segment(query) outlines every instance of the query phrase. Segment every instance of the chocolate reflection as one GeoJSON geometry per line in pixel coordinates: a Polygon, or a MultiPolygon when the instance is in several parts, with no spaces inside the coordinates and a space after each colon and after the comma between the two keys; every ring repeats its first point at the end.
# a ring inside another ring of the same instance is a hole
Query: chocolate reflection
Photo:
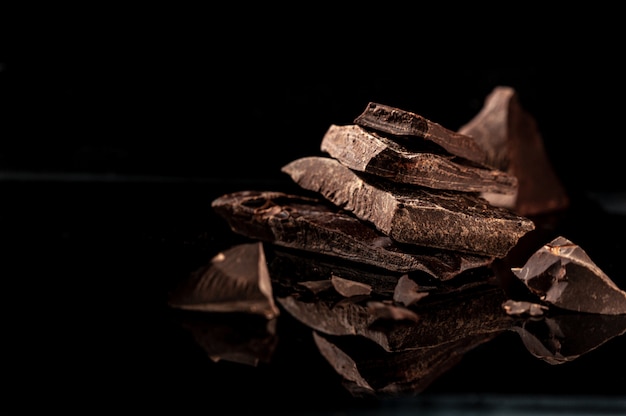
{"type": "Polygon", "coordinates": [[[261,363],[269,363],[278,344],[277,327],[277,319],[267,319],[254,314],[232,313],[221,313],[187,312],[179,315],[178,320],[181,326],[190,332],[196,342],[204,349],[211,360],[215,362],[223,360],[257,367],[261,363]]]}
{"type": "Polygon", "coordinates": [[[512,326],[511,330],[518,333],[525,346],[532,355],[550,364],[562,364],[573,360],[599,347],[611,339],[626,333],[626,315],[607,315],[583,313],[569,313],[540,318],[531,318],[518,322],[512,326]]]}
{"type": "Polygon", "coordinates": [[[435,380],[457,364],[462,358],[464,354],[478,346],[495,338],[499,332],[481,333],[467,336],[432,347],[405,350],[394,352],[389,352],[366,340],[345,336],[330,336],[314,331],[314,339],[321,353],[342,378],[342,385],[355,397],[407,397],[419,394],[435,380]]]}
{"type": "MultiPolygon", "coordinates": [[[[329,335],[356,335],[371,340],[387,351],[398,351],[438,346],[477,334],[500,332],[510,327],[513,320],[503,312],[501,305],[505,298],[500,288],[487,286],[470,290],[451,296],[442,296],[427,302],[423,299],[409,308],[366,296],[345,298],[338,296],[334,293],[320,294],[308,298],[297,294],[276,299],[278,303],[290,314],[304,324],[319,332],[329,335]]],[[[434,299],[437,294],[430,294],[434,299]]]]}
{"type": "Polygon", "coordinates": [[[400,274],[352,263],[330,260],[326,257],[260,244],[235,246],[217,257],[226,256],[237,268],[224,269],[225,261],[213,262],[191,275],[184,291],[174,292],[185,296],[172,299],[202,299],[202,308],[184,309],[176,301],[170,304],[182,326],[189,331],[213,361],[225,360],[255,366],[261,363],[272,363],[280,336],[284,341],[291,331],[280,333],[278,322],[286,319],[305,330],[310,328],[315,348],[341,378],[342,384],[354,397],[374,396],[381,397],[416,395],[423,391],[434,381],[457,364],[466,353],[508,331],[516,332],[531,355],[550,364],[562,364],[576,359],[626,332],[626,316],[568,312],[538,304],[541,313],[532,313],[532,302],[510,301],[511,293],[504,291],[493,269],[489,267],[471,269],[444,283],[423,272],[400,274]],[[263,299],[262,305],[274,305],[279,312],[271,316],[251,307],[247,301],[263,299]],[[271,287],[271,301],[266,297],[259,297],[258,283],[259,275],[268,277],[271,287]],[[228,308],[224,307],[222,296],[210,296],[213,291],[229,294],[228,308]]]}

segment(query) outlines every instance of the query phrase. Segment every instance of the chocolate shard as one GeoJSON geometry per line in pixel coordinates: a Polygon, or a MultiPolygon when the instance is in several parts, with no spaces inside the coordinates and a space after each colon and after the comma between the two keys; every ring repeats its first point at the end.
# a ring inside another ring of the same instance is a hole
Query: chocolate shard
{"type": "Polygon", "coordinates": [[[560,235],[535,252],[521,268],[511,268],[516,277],[520,279],[528,288],[544,302],[562,309],[588,313],[615,315],[620,314],[626,314],[626,292],[621,289],[593,262],[582,248],[560,235]]]}
{"type": "Polygon", "coordinates": [[[416,138],[432,142],[436,144],[452,155],[458,156],[483,166],[488,166],[488,155],[473,138],[464,134],[450,130],[415,113],[401,109],[373,102],[369,102],[364,111],[353,121],[357,125],[395,136],[416,138]]]}
{"type": "Polygon", "coordinates": [[[502,194],[514,194],[517,190],[517,178],[502,171],[494,169],[481,168],[449,155],[414,151],[401,142],[391,140],[385,137],[369,131],[358,125],[331,125],[324,136],[321,145],[321,150],[351,169],[382,177],[395,182],[425,186],[430,188],[471,192],[486,192],[502,194]]]}
{"type": "Polygon", "coordinates": [[[486,200],[470,193],[437,190],[398,184],[370,176],[363,176],[348,168],[335,159],[328,157],[310,156],[294,160],[281,169],[303,188],[320,194],[337,206],[350,212],[358,218],[373,225],[396,242],[503,258],[521,237],[535,228],[534,222],[503,208],[490,205],[486,200]]]}
{"type": "Polygon", "coordinates": [[[407,275],[402,275],[398,281],[394,291],[393,300],[398,303],[405,306],[410,306],[428,295],[429,292],[420,288],[419,284],[413,280],[407,275]]]}
{"type": "Polygon", "coordinates": [[[513,316],[522,316],[526,315],[531,316],[542,316],[549,308],[544,305],[532,302],[526,301],[517,301],[509,299],[502,304],[502,305],[507,314],[513,316]]]}
{"type": "Polygon", "coordinates": [[[337,292],[343,296],[349,297],[354,296],[368,295],[369,296],[372,292],[372,288],[367,284],[333,275],[331,278],[332,285],[337,292]]]}
{"type": "Polygon", "coordinates": [[[569,198],[566,191],[551,164],[544,146],[543,138],[534,117],[522,107],[517,94],[513,88],[505,86],[497,86],[486,98],[482,109],[474,118],[460,128],[458,132],[471,137],[487,152],[489,164],[518,178],[518,188],[516,193],[512,195],[496,194],[489,190],[482,195],[493,204],[509,208],[524,216],[536,215],[566,209],[569,205],[569,198]]]}
{"type": "Polygon", "coordinates": [[[193,311],[214,312],[238,312],[263,315],[267,320],[279,316],[279,310],[275,304],[273,294],[271,282],[263,249],[262,243],[258,242],[234,246],[218,254],[211,259],[210,263],[193,272],[187,280],[169,295],[168,305],[174,308],[193,311]]]}
{"type": "Polygon", "coordinates": [[[241,191],[223,195],[212,202],[212,208],[228,222],[232,230],[243,235],[280,246],[326,255],[354,262],[367,264],[386,270],[401,272],[422,271],[442,280],[448,279],[465,270],[490,264],[493,258],[488,256],[456,253],[448,250],[435,250],[418,247],[403,247],[371,226],[324,200],[276,192],[250,191],[241,191]]]}

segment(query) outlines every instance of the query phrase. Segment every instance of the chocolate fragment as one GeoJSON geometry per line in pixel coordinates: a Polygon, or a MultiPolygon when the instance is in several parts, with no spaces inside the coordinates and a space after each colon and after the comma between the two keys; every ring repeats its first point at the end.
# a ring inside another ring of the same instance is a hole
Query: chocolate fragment
{"type": "Polygon", "coordinates": [[[347,297],[365,295],[370,295],[372,292],[372,288],[367,284],[348,279],[342,278],[338,276],[333,275],[331,278],[331,283],[335,290],[342,295],[347,297]]]}
{"type": "Polygon", "coordinates": [[[374,102],[370,102],[364,111],[353,121],[357,125],[395,136],[430,141],[440,146],[452,155],[458,156],[474,162],[482,166],[488,166],[488,155],[473,138],[464,134],[452,131],[417,114],[412,112],[374,102]]]}
{"type": "Polygon", "coordinates": [[[386,270],[402,272],[422,271],[442,280],[448,279],[465,270],[490,264],[493,258],[487,256],[462,254],[444,250],[435,250],[416,247],[404,247],[357,218],[325,201],[277,192],[243,191],[220,196],[212,202],[213,209],[225,219],[234,231],[243,235],[281,246],[322,254],[377,267],[386,270]]]}
{"type": "Polygon", "coordinates": [[[396,302],[405,306],[409,306],[417,302],[429,294],[429,291],[421,289],[418,283],[408,277],[408,275],[403,275],[398,281],[394,293],[393,300],[396,302]]]}
{"type": "Polygon", "coordinates": [[[297,284],[307,288],[309,290],[315,294],[331,289],[334,289],[333,283],[329,280],[315,280],[313,281],[307,281],[297,282],[297,284]]]}
{"type": "Polygon", "coordinates": [[[373,225],[396,242],[503,258],[523,235],[535,228],[532,221],[503,208],[491,206],[486,200],[469,193],[446,191],[436,191],[421,187],[402,186],[377,178],[359,175],[333,158],[311,156],[294,160],[281,169],[304,189],[317,192],[337,206],[350,212],[360,219],[373,225]]]}
{"type": "Polygon", "coordinates": [[[566,191],[551,164],[543,143],[543,138],[534,117],[523,108],[516,92],[512,87],[498,86],[488,95],[480,112],[457,131],[472,138],[487,152],[489,164],[518,178],[518,188],[515,195],[496,194],[491,191],[484,192],[483,196],[493,204],[509,208],[521,215],[528,216],[566,209],[569,205],[569,198],[566,191]]]}
{"type": "Polygon", "coordinates": [[[530,257],[522,268],[512,268],[513,273],[536,295],[543,301],[560,308],[580,312],[615,315],[620,314],[626,314],[626,292],[619,288],[589,257],[583,249],[566,238],[559,236],[538,250],[530,257]]]}
{"type": "Polygon", "coordinates": [[[210,263],[193,272],[190,276],[181,286],[171,293],[167,303],[172,307],[185,310],[209,312],[239,312],[264,315],[268,320],[279,316],[279,310],[275,304],[273,294],[272,287],[264,253],[262,243],[261,242],[237,245],[219,253],[211,259],[210,263]]]}
{"type": "Polygon", "coordinates": [[[534,316],[542,316],[545,311],[549,309],[547,306],[536,303],[525,301],[517,301],[509,299],[503,303],[503,307],[507,314],[514,316],[521,316],[525,315],[534,316]]]}
{"type": "Polygon", "coordinates": [[[375,175],[396,182],[425,186],[430,188],[471,192],[489,192],[507,194],[514,194],[517,190],[517,178],[502,171],[477,167],[452,156],[433,153],[412,151],[402,143],[368,131],[357,125],[349,125],[343,126],[331,125],[322,140],[321,149],[350,169],[375,175]]]}

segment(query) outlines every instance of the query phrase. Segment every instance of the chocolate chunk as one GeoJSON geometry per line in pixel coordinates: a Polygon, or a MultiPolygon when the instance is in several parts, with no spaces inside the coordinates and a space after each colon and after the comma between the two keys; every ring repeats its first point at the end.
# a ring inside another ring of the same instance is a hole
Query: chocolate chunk
{"type": "Polygon", "coordinates": [[[531,316],[542,316],[546,310],[548,310],[547,306],[536,303],[525,301],[517,301],[509,299],[503,303],[503,307],[507,314],[514,316],[522,316],[526,315],[531,316]]]}
{"type": "Polygon", "coordinates": [[[368,295],[372,294],[372,288],[367,284],[353,280],[344,278],[334,275],[331,278],[331,283],[335,290],[340,294],[347,297],[355,296],[368,295]]]}
{"type": "Polygon", "coordinates": [[[534,117],[523,108],[514,89],[510,87],[498,86],[488,95],[480,112],[471,120],[459,129],[459,133],[473,137],[488,154],[488,164],[506,172],[518,178],[517,194],[510,196],[505,196],[488,191],[482,195],[493,204],[509,208],[523,216],[536,215],[564,209],[569,206],[569,198],[560,180],[553,169],[543,143],[543,138],[534,117]]]}
{"type": "Polygon", "coordinates": [[[421,289],[418,283],[408,277],[408,275],[402,275],[398,281],[394,291],[393,300],[396,302],[405,306],[409,306],[417,302],[429,294],[429,291],[421,289]]]}
{"type": "Polygon", "coordinates": [[[212,208],[228,222],[232,230],[243,235],[281,246],[322,254],[398,272],[422,271],[442,280],[448,279],[465,270],[490,264],[493,257],[455,253],[448,250],[440,250],[400,245],[371,226],[324,200],[275,192],[249,191],[242,191],[223,195],[212,202],[212,208]]]}
{"type": "Polygon", "coordinates": [[[583,249],[566,238],[559,236],[538,250],[530,257],[522,268],[512,268],[513,273],[536,295],[543,301],[547,303],[563,309],[581,312],[612,315],[619,314],[626,314],[626,293],[615,284],[589,257],[583,249]]]}
{"type": "Polygon", "coordinates": [[[517,190],[517,178],[500,170],[481,168],[467,163],[461,158],[433,153],[413,151],[400,142],[394,141],[356,125],[331,125],[322,140],[321,149],[351,169],[379,176],[395,182],[419,185],[437,189],[471,192],[489,192],[507,194],[514,194],[517,190]]]}
{"type": "Polygon", "coordinates": [[[440,146],[452,155],[458,156],[487,167],[488,155],[472,137],[450,130],[415,113],[378,103],[370,102],[362,114],[355,119],[354,123],[363,127],[375,130],[379,132],[401,137],[408,137],[432,142],[440,146]]]}
{"type": "Polygon", "coordinates": [[[531,220],[517,215],[506,209],[492,206],[484,199],[470,193],[431,190],[423,187],[401,185],[370,176],[359,175],[333,158],[310,156],[295,160],[281,168],[298,184],[305,189],[318,193],[336,205],[354,214],[357,218],[372,224],[384,234],[396,242],[458,251],[487,256],[504,257],[523,235],[536,228],[531,220]]]}
{"type": "Polygon", "coordinates": [[[279,311],[274,302],[272,287],[264,253],[262,243],[258,242],[238,245],[219,253],[211,259],[210,263],[196,270],[181,286],[171,293],[168,302],[171,307],[185,310],[209,312],[239,312],[264,315],[268,320],[279,316],[279,311]]]}

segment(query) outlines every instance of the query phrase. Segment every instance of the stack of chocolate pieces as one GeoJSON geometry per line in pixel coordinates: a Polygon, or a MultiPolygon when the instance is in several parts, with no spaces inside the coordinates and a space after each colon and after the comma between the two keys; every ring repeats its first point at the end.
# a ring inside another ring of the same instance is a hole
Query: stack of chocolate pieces
{"type": "Polygon", "coordinates": [[[489,265],[494,259],[505,257],[522,236],[535,228],[534,222],[510,209],[492,204],[480,194],[516,195],[518,185],[516,176],[491,166],[487,152],[470,136],[449,130],[415,113],[371,101],[351,125],[331,125],[321,140],[321,150],[327,155],[302,157],[282,167],[282,171],[291,177],[304,191],[298,195],[276,191],[240,191],[220,196],[212,202],[213,209],[226,220],[234,232],[278,246],[332,257],[402,273],[422,271],[443,282],[468,269],[489,265]]]}

